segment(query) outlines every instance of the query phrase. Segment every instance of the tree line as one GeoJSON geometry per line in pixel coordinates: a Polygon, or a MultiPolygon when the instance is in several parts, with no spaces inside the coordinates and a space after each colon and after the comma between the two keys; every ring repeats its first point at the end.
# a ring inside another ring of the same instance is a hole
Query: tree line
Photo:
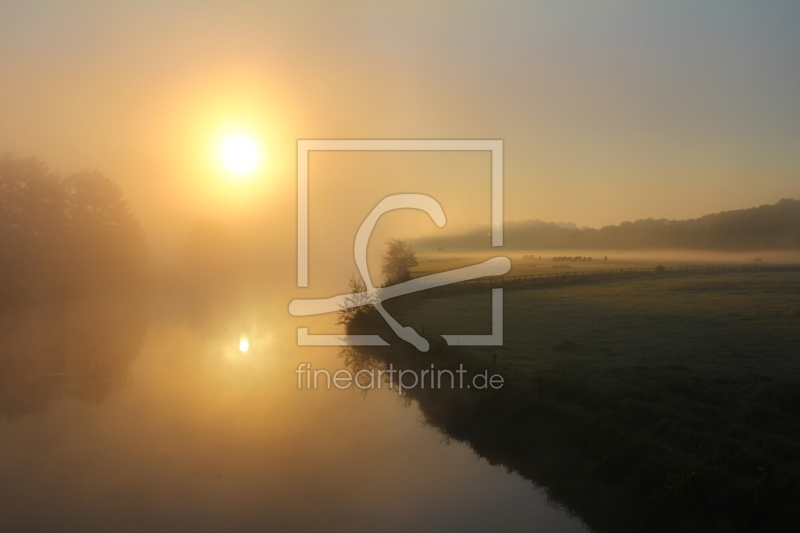
{"type": "Polygon", "coordinates": [[[130,209],[120,187],[97,171],[87,171],[65,176],[49,170],[46,164],[35,158],[22,158],[6,153],[0,160],[0,299],[5,300],[35,296],[54,297],[84,293],[98,287],[124,289],[138,286],[143,278],[148,252],[144,234],[138,220],[130,209]]]}
{"type": "MultiPolygon", "coordinates": [[[[505,247],[515,249],[694,249],[719,250],[727,251],[800,249],[800,200],[783,199],[775,204],[717,213],[690,220],[644,219],[601,228],[580,228],[572,224],[549,223],[538,220],[505,223],[504,231],[505,247]]],[[[474,231],[451,237],[432,237],[417,239],[414,244],[419,249],[429,250],[449,248],[462,249],[487,248],[491,245],[486,227],[474,231]]]]}

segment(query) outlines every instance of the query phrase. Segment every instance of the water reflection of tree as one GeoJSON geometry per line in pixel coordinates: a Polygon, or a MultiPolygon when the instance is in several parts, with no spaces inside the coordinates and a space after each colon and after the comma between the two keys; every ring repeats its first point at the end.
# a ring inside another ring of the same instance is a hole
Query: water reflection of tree
{"type": "Polygon", "coordinates": [[[56,397],[68,395],[98,402],[115,389],[124,378],[129,362],[140,350],[146,326],[143,292],[147,250],[143,232],[118,186],[97,172],[85,172],[65,177],[52,172],[40,161],[5,155],[0,160],[0,296],[0,415],[9,416],[40,411],[56,397]]]}
{"type": "Polygon", "coordinates": [[[13,305],[0,308],[0,412],[0,416],[12,416],[40,412],[55,399],[66,396],[97,402],[105,398],[122,384],[127,375],[129,363],[140,352],[147,326],[145,304],[142,298],[89,296],[59,301],[39,302],[35,305],[13,305]]]}

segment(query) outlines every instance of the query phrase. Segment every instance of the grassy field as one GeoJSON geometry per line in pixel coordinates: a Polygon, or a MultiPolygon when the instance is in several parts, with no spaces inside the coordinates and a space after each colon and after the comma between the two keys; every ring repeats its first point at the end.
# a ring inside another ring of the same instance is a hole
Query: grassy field
{"type": "MultiPolygon", "coordinates": [[[[800,531],[800,273],[732,273],[635,280],[504,291],[504,347],[447,348],[438,343],[430,354],[402,348],[368,350],[369,360],[409,367],[452,367],[461,361],[472,369],[489,368],[505,377],[507,385],[498,391],[416,390],[411,393],[430,423],[448,436],[469,443],[477,453],[518,472],[546,488],[552,499],[577,513],[596,531],[800,531]],[[499,355],[492,368],[492,354],[499,355]]],[[[490,333],[490,294],[466,293],[438,298],[408,298],[392,312],[433,340],[440,333],[490,333]]]]}
{"type": "Polygon", "coordinates": [[[476,251],[450,251],[416,252],[419,265],[411,270],[412,277],[417,277],[471,265],[499,255],[510,257],[513,266],[507,276],[534,275],[569,271],[571,272],[627,268],[652,268],[658,266],[725,264],[752,264],[756,259],[760,259],[765,263],[800,263],[800,253],[791,251],[735,252],[689,251],[667,251],[663,250],[645,251],[592,250],[504,251],[491,250],[482,252],[476,251]],[[593,259],[590,261],[574,261],[562,260],[567,257],[571,258],[580,257],[593,259]]]}

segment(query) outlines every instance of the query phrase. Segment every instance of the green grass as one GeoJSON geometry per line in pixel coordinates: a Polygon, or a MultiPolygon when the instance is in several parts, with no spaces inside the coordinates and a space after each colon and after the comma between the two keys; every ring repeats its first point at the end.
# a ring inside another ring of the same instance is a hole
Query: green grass
{"type": "MultiPolygon", "coordinates": [[[[507,385],[498,391],[415,390],[411,393],[430,423],[450,437],[466,442],[491,461],[511,468],[546,488],[552,499],[577,513],[596,531],[800,531],[800,273],[746,273],[648,279],[504,291],[504,346],[446,349],[440,344],[428,355],[404,347],[369,351],[371,359],[421,369],[433,362],[440,368],[463,362],[472,369],[490,367],[493,353],[499,354],[495,371],[505,376],[507,385]]],[[[409,297],[400,305],[403,322],[433,338],[439,333],[489,333],[491,326],[489,292],[431,298],[409,297]]]]}

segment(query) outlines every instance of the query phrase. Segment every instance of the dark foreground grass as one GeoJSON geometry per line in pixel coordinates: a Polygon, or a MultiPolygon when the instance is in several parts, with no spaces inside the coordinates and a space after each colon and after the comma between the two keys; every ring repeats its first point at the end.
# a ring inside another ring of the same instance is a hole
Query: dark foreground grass
{"type": "MultiPolygon", "coordinates": [[[[392,338],[393,348],[373,348],[347,352],[350,364],[421,368],[455,368],[461,363],[474,372],[487,368],[504,376],[507,384],[497,391],[414,389],[408,395],[417,401],[428,422],[450,437],[465,442],[493,463],[502,464],[544,487],[554,501],[577,513],[595,531],[800,531],[800,276],[796,273],[751,273],[640,280],[602,284],[505,291],[504,348],[448,348],[435,340],[439,333],[490,333],[490,295],[474,293],[429,299],[408,298],[392,311],[433,341],[433,350],[423,355],[392,338]]],[[[351,331],[382,326],[369,315],[350,325],[351,331]]]]}

